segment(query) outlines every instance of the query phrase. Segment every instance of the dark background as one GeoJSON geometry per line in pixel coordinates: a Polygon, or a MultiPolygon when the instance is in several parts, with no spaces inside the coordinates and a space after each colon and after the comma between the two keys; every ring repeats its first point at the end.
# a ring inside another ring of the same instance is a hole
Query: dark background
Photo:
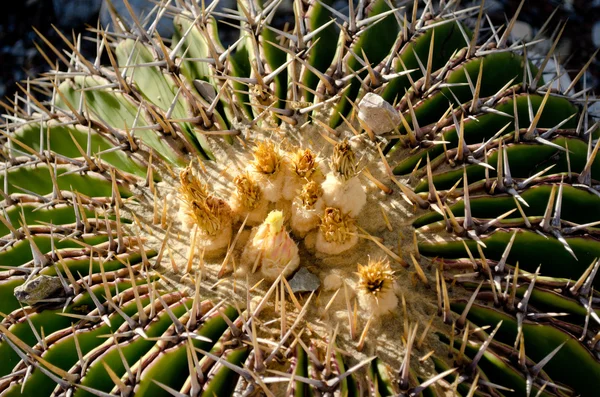
{"type": "MultiPolygon", "coordinates": [[[[100,0],[4,0],[0,15],[0,98],[12,97],[17,89],[16,83],[38,75],[49,68],[48,64],[35,48],[34,41],[49,54],[51,59],[57,59],[32,30],[33,25],[61,50],[66,47],[52,27],[53,23],[70,38],[72,30],[77,34],[85,31],[86,26],[95,26],[98,19],[100,0]],[[69,6],[77,3],[79,6],[88,3],[86,8],[73,11],[69,6]]],[[[529,24],[535,34],[554,10],[559,9],[550,25],[553,29],[560,20],[569,20],[561,44],[564,55],[562,62],[572,78],[588,60],[600,44],[600,0],[527,0],[520,15],[519,20],[529,24]],[[594,33],[597,37],[594,44],[594,33]]],[[[486,0],[487,10],[495,24],[504,24],[515,12],[521,0],[486,0]]],[[[600,79],[600,64],[595,59],[591,66],[587,78],[588,86],[598,87],[600,79]]],[[[94,54],[96,46],[84,41],[82,52],[91,58],[94,54]]],[[[278,24],[292,19],[291,7],[283,7],[287,10],[278,17],[278,24]]],[[[338,8],[343,8],[345,3],[341,0],[334,3],[338,8]]]]}

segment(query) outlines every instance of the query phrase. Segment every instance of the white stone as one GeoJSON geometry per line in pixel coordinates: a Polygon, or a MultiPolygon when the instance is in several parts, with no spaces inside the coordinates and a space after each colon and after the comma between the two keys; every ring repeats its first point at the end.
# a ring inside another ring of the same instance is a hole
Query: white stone
{"type": "Polygon", "coordinates": [[[574,1],[572,0],[564,0],[563,3],[563,9],[567,12],[574,12],[575,10],[574,5],[574,1]]]}
{"type": "MultiPolygon", "coordinates": [[[[559,89],[563,91],[568,87],[569,87],[572,81],[570,77],[566,71],[563,67],[559,65],[558,70],[560,76],[556,81],[555,79],[557,75],[557,67],[553,59],[549,59],[542,76],[545,82],[547,82],[554,80],[552,84],[551,87],[554,89],[559,89]]],[[[573,89],[568,93],[569,94],[573,94],[573,89]]]]}
{"type": "Polygon", "coordinates": [[[193,83],[196,89],[203,99],[211,104],[216,96],[216,91],[213,85],[205,81],[196,79],[193,83]]]}
{"type": "Polygon", "coordinates": [[[362,99],[358,105],[359,109],[358,117],[362,121],[376,134],[379,135],[391,131],[401,123],[401,119],[397,110],[380,96],[373,93],[367,93],[362,99]]]}
{"type": "Polygon", "coordinates": [[[600,102],[596,102],[588,106],[588,110],[589,116],[590,114],[595,121],[596,121],[600,120],[600,102]]]}
{"type": "Polygon", "coordinates": [[[528,23],[521,21],[517,20],[514,25],[510,33],[511,39],[516,42],[517,41],[522,41],[527,42],[532,40],[533,36],[533,31],[532,27],[528,23]]]}
{"type": "Polygon", "coordinates": [[[592,31],[592,39],[593,43],[596,48],[600,48],[600,22],[596,22],[593,26],[592,31]]]}
{"type": "Polygon", "coordinates": [[[492,15],[502,13],[504,10],[504,5],[502,1],[494,0],[487,0],[485,4],[485,11],[488,15],[492,15]]]}

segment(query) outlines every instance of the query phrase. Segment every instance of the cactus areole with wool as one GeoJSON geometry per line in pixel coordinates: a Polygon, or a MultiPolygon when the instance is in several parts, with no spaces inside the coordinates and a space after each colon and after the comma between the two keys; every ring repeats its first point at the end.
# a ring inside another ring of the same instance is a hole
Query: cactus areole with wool
{"type": "Polygon", "coordinates": [[[587,111],[594,101],[581,70],[566,88],[546,70],[560,37],[559,21],[551,21],[532,43],[514,42],[510,35],[518,14],[501,26],[491,26],[483,4],[461,9],[455,0],[413,1],[400,7],[388,0],[350,2],[345,12],[338,11],[331,0],[293,0],[294,24],[272,25],[281,1],[240,0],[232,10],[187,0],[162,1],[145,17],[115,16],[110,32],[92,27],[86,38],[59,33],[67,52],[42,37],[39,47],[53,70],[23,83],[20,91],[3,103],[5,122],[0,129],[0,396],[455,396],[596,396],[600,378],[600,296],[596,290],[600,251],[600,167],[598,122],[587,111]],[[175,36],[162,38],[154,31],[159,20],[173,17],[175,36]],[[219,39],[219,28],[233,25],[240,36],[226,47],[219,39]],[[82,39],[97,43],[97,57],[84,58],[79,50],[82,39]],[[538,39],[546,37],[548,52],[539,53],[538,39]]]}

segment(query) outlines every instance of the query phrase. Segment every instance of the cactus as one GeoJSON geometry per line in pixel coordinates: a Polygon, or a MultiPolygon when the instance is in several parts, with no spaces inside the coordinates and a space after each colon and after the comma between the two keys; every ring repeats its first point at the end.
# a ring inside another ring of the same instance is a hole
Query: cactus
{"type": "Polygon", "coordinates": [[[419,2],[398,8],[384,0],[350,3],[347,15],[331,7],[331,1],[294,1],[294,29],[270,25],[280,2],[238,1],[237,10],[222,10],[188,1],[162,1],[144,21],[133,15],[131,26],[115,15],[114,32],[90,29],[99,51],[95,60],[85,59],[78,50],[81,37],[66,41],[71,53],[60,53],[48,40],[42,52],[54,70],[28,82],[4,107],[8,115],[1,132],[0,215],[0,394],[9,396],[208,395],[438,395],[593,395],[600,380],[600,326],[595,277],[600,264],[598,168],[598,131],[587,109],[592,99],[581,70],[566,88],[542,77],[561,33],[555,33],[551,51],[542,57],[529,56],[530,44],[509,40],[517,14],[503,27],[491,26],[484,15],[484,5],[459,10],[457,1],[419,2]],[[297,268],[317,275],[322,286],[316,291],[296,291],[297,268]],[[174,15],[175,35],[170,41],[155,34],[154,27],[164,15],[174,15]],[[236,24],[240,38],[227,48],[220,43],[218,24],[236,24]]]}

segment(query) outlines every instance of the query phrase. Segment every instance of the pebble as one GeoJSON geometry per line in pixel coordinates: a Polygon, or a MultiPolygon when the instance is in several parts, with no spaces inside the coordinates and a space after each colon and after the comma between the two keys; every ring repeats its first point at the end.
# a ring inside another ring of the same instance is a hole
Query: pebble
{"type": "Polygon", "coordinates": [[[504,6],[503,1],[493,0],[487,0],[485,4],[485,12],[490,15],[504,12],[505,4],[504,6]]]}
{"type": "Polygon", "coordinates": [[[305,268],[300,268],[289,282],[290,287],[294,293],[299,292],[311,292],[316,291],[319,287],[321,283],[319,277],[314,274],[310,272],[305,268]]]}
{"type": "Polygon", "coordinates": [[[358,105],[359,109],[358,117],[362,121],[376,134],[379,135],[391,131],[401,123],[401,119],[397,110],[388,102],[378,95],[373,93],[367,93],[362,99],[358,105]]]}
{"type": "Polygon", "coordinates": [[[511,38],[514,42],[519,41],[527,42],[532,40],[533,36],[533,31],[532,27],[528,23],[521,21],[516,20],[513,28],[510,33],[511,38]]]}
{"type": "Polygon", "coordinates": [[[589,105],[588,108],[588,112],[591,117],[596,121],[600,120],[600,102],[593,102],[595,103],[589,105]]]}
{"type": "Polygon", "coordinates": [[[592,34],[591,32],[593,44],[596,48],[600,48],[600,21],[594,24],[592,28],[592,34]]]}
{"type": "Polygon", "coordinates": [[[29,305],[33,305],[47,299],[54,297],[63,287],[62,283],[59,277],[43,275],[40,275],[14,288],[14,295],[18,301],[29,305]]]}
{"type": "Polygon", "coordinates": [[[215,89],[213,85],[207,82],[202,80],[196,79],[193,83],[195,87],[198,92],[207,102],[211,103],[214,99],[216,97],[216,93],[215,89]]]}
{"type": "MultiPolygon", "coordinates": [[[[562,66],[559,66],[559,71],[561,74],[560,78],[552,83],[552,88],[558,89],[560,84],[561,91],[564,91],[570,85],[572,81],[568,74],[562,66]]],[[[543,76],[542,76],[545,82],[548,82],[555,78],[557,69],[554,61],[551,57],[548,62],[544,70],[543,76]]]]}

